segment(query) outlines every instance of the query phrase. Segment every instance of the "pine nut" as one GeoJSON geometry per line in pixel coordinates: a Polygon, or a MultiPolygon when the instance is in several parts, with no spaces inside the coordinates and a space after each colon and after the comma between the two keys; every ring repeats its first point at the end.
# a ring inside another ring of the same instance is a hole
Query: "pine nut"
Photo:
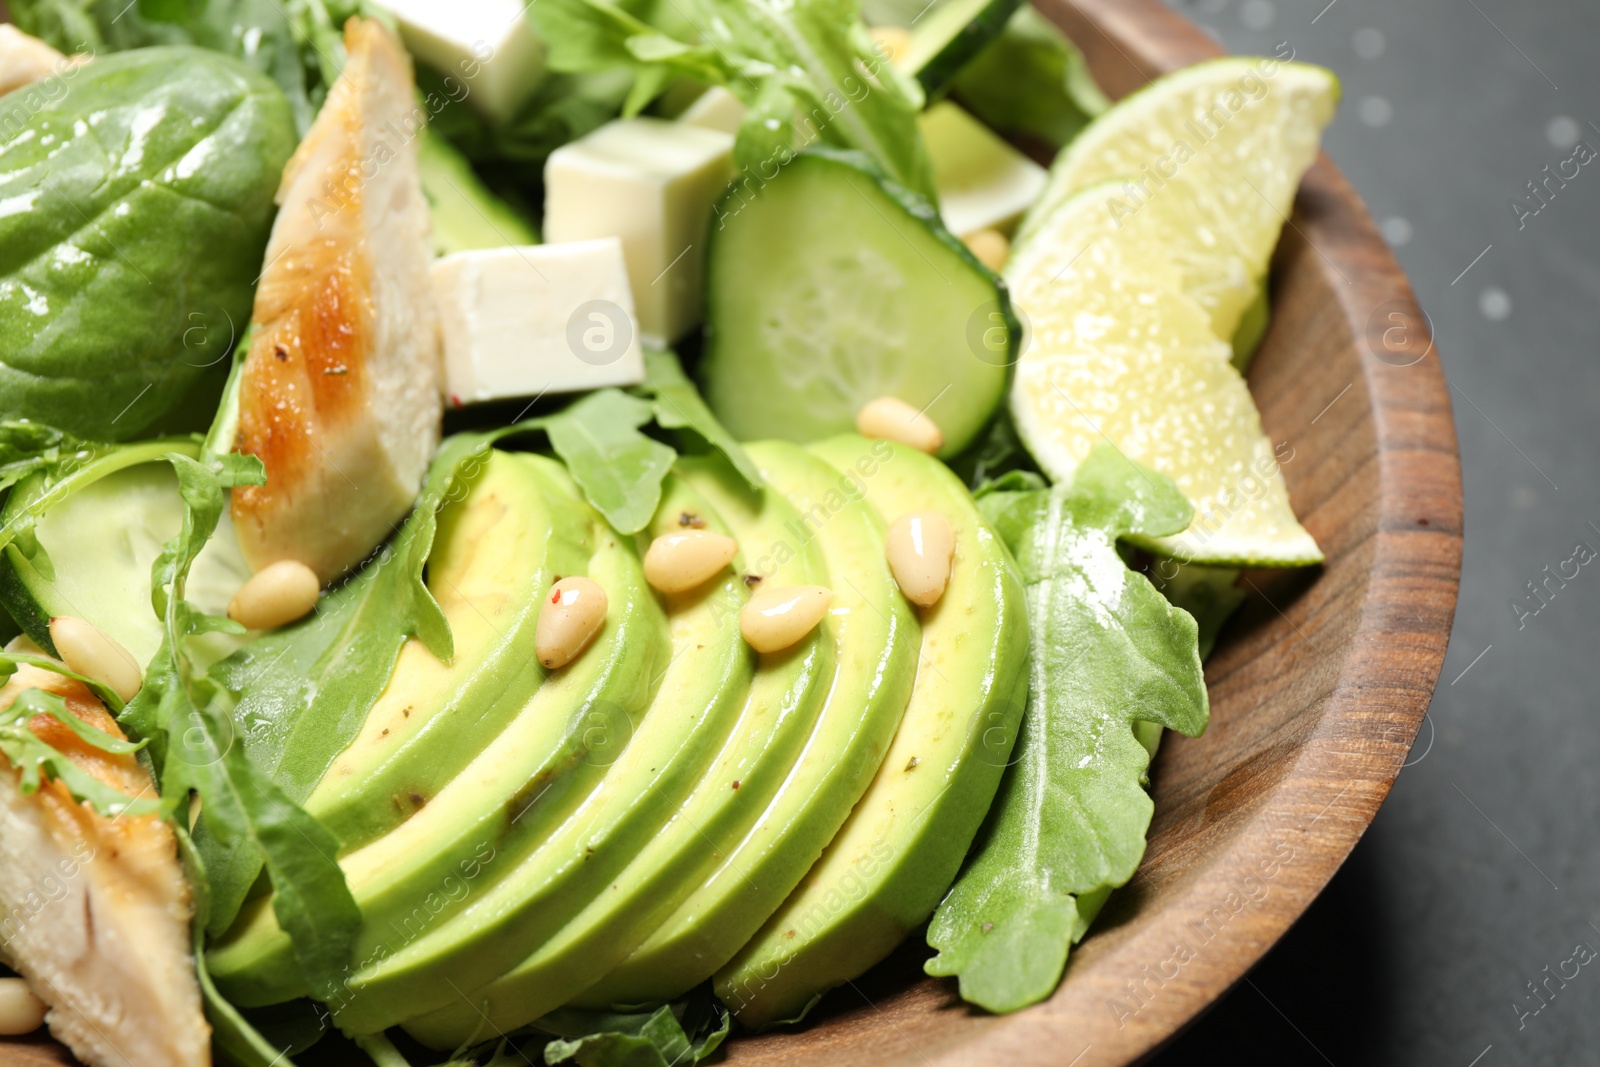
{"type": "Polygon", "coordinates": [[[21,978],[0,978],[0,1036],[20,1036],[32,1033],[43,1025],[46,1012],[46,1007],[21,978]]]}
{"type": "Polygon", "coordinates": [[[858,413],[856,423],[858,431],[862,436],[898,442],[928,454],[936,453],[943,446],[944,440],[939,428],[927,415],[898,398],[886,396],[867,402],[858,413]]]}
{"type": "Polygon", "coordinates": [[[644,575],[651,586],[665,593],[679,593],[698,586],[719,572],[731,562],[737,553],[738,545],[734,539],[712,531],[692,529],[658,536],[651,542],[643,561],[644,575]]]}
{"type": "Polygon", "coordinates": [[[122,645],[82,618],[70,616],[52,618],[49,624],[50,637],[63,663],[72,671],[105,685],[125,701],[131,700],[142,687],[142,671],[136,660],[122,645]]]}
{"type": "Polygon", "coordinates": [[[540,663],[547,669],[557,669],[571,662],[585,649],[604,623],[608,607],[607,595],[602,587],[587,577],[568,577],[557,582],[546,597],[536,628],[536,653],[540,663]]]}
{"type": "Polygon", "coordinates": [[[913,603],[923,607],[933,606],[942,596],[949,582],[955,545],[952,529],[943,515],[932,510],[904,514],[892,524],[887,535],[886,554],[893,575],[903,594],[913,603]]]}
{"type": "Polygon", "coordinates": [[[871,28],[870,33],[880,52],[891,64],[899,65],[909,52],[912,44],[912,36],[907,30],[896,26],[880,26],[871,28]]]}
{"type": "Polygon", "coordinates": [[[812,631],[826,614],[832,598],[831,590],[818,586],[793,586],[758,590],[740,611],[741,632],[747,642],[760,653],[776,652],[794,645],[812,631]]]}
{"type": "Polygon", "coordinates": [[[984,228],[967,235],[962,239],[975,257],[993,272],[1000,273],[1009,259],[1011,243],[1004,234],[992,228],[984,228]]]}
{"type": "Polygon", "coordinates": [[[277,628],[302,618],[314,609],[320,593],[320,582],[316,574],[305,564],[295,560],[280,560],[269,565],[250,578],[236,593],[228,604],[228,617],[252,630],[263,630],[277,628]]]}

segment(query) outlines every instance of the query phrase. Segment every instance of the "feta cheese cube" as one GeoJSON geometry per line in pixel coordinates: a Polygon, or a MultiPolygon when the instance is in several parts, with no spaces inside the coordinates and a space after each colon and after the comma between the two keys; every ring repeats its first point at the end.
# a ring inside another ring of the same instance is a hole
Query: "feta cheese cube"
{"type": "Polygon", "coordinates": [[[943,222],[952,233],[962,238],[986,227],[1008,232],[1042,194],[1049,176],[1046,170],[1022,154],[958,105],[945,101],[932,106],[919,120],[932,162],[943,222]]]}
{"type": "Polygon", "coordinates": [[[540,84],[546,71],[545,47],[529,17],[524,0],[381,0],[382,5],[394,16],[405,45],[416,58],[447,76],[446,91],[452,99],[463,99],[482,114],[499,123],[508,120],[540,84]]]}
{"type": "Polygon", "coordinates": [[[616,120],[553,153],[546,166],[545,238],[553,244],[617,235],[622,240],[640,326],[647,338],[669,344],[694,328],[702,319],[705,249],[713,206],[733,178],[731,134],[653,118],[616,120]]]}
{"type": "Polygon", "coordinates": [[[614,237],[554,246],[505,247],[459,252],[434,262],[432,273],[444,344],[447,395],[452,406],[640,383],[644,377],[642,349],[621,241],[614,237]]]}
{"type": "Polygon", "coordinates": [[[736,135],[748,109],[736,95],[725,87],[714,86],[703,93],[677,120],[683,123],[736,135]]]}

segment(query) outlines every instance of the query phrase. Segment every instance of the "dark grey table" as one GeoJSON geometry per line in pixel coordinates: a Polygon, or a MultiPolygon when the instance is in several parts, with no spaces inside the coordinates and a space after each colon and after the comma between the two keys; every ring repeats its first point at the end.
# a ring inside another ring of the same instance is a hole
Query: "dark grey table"
{"type": "Polygon", "coordinates": [[[1475,1067],[1600,1064],[1600,554],[1600,3],[1581,0],[1173,0],[1234,52],[1269,52],[1281,41],[1340,74],[1346,96],[1326,145],[1381,224],[1433,322],[1453,394],[1465,471],[1467,540],[1460,608],[1440,687],[1409,764],[1364,841],[1305,918],[1227,998],[1156,1060],[1157,1064],[1305,1064],[1475,1067]]]}

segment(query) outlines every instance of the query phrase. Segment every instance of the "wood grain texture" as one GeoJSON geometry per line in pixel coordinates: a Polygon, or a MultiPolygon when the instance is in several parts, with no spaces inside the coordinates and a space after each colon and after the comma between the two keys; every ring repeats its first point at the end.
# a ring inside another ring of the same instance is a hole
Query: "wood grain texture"
{"type": "MultiPolygon", "coordinates": [[[[915,940],[884,965],[826,999],[805,1029],[740,1039],[728,1046],[728,1064],[941,1067],[996,1064],[1107,1067],[1135,1062],[1170,1039],[1240,978],[1306,909],[1363,834],[1403,764],[1438,680],[1455,608],[1461,553],[1461,480],[1449,395],[1426,318],[1359,199],[1326,157],[1311,170],[1274,262],[1274,324],[1249,376],[1268,434],[1295,451],[1284,469],[1296,510],[1329,556],[1320,571],[1247,574],[1254,593],[1207,668],[1214,722],[1202,739],[1169,738],[1153,769],[1156,815],[1145,862],[1071,961],[1066,979],[1051,1001],[1012,1016],[996,1018],[966,1008],[949,984],[921,976],[925,947],[915,940]]],[[[1120,97],[1160,73],[1218,54],[1215,42],[1157,0],[1037,0],[1083,48],[1101,85],[1120,97]]],[[[0,1044],[0,1066],[70,1063],[45,1042],[0,1044]]]]}

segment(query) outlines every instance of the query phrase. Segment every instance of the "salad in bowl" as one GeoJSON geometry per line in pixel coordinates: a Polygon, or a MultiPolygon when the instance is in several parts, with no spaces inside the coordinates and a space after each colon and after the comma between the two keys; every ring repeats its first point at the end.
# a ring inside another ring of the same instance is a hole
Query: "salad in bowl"
{"type": "Polygon", "coordinates": [[[1333,75],[1282,54],[1202,62],[1112,105],[1065,36],[1018,0],[800,0],[345,2],[14,0],[0,60],[0,677],[0,1035],[47,1029],[85,1065],[289,1064],[297,1056],[379,1064],[690,1064],[746,1033],[793,1025],[910,940],[927,942],[925,967],[979,1011],[1011,1013],[1049,997],[1108,897],[1138,869],[1153,811],[1146,775],[1164,730],[1200,736],[1209,716],[1202,661],[1240,597],[1241,567],[1315,567],[1322,552],[1298,520],[1243,374],[1271,316],[1266,268],[1339,96],[1333,75]]]}

